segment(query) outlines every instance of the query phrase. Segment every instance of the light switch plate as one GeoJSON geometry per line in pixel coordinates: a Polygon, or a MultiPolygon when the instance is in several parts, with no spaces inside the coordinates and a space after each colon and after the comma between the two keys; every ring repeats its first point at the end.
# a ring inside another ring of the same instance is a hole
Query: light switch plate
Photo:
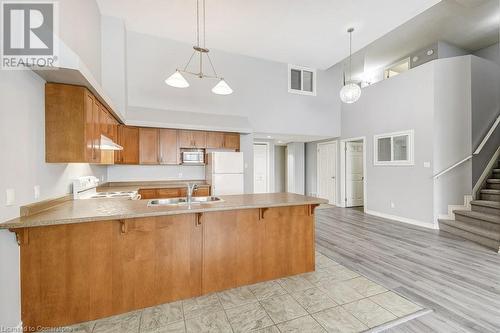
{"type": "Polygon", "coordinates": [[[391,201],[390,203],[390,207],[393,208],[395,208],[395,203],[391,201]]]}
{"type": "Polygon", "coordinates": [[[424,162],[424,168],[430,168],[431,167],[431,163],[429,162],[424,162]]]}
{"type": "Polygon", "coordinates": [[[39,199],[40,197],[40,185],[35,185],[34,188],[34,196],[35,200],[39,199]]]}
{"type": "Polygon", "coordinates": [[[10,206],[14,205],[15,201],[15,190],[13,189],[6,189],[6,206],[10,206]]]}

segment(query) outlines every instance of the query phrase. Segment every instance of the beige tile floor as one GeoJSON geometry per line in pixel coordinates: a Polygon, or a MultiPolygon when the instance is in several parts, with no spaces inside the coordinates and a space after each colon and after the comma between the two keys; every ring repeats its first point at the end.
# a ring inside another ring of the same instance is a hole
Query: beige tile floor
{"type": "Polygon", "coordinates": [[[170,303],[96,321],[58,329],[53,332],[102,333],[162,333],[173,332],[177,333],[226,332],[234,333],[245,332],[277,333],[282,332],[363,332],[422,310],[420,306],[400,296],[340,265],[317,252],[316,261],[316,271],[304,274],[229,290],[182,301],[170,303]]]}

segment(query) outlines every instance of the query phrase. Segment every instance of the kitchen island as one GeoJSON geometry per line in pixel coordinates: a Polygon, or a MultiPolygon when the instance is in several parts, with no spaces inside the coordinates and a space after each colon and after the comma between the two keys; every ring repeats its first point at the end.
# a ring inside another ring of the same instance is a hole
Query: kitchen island
{"type": "Polygon", "coordinates": [[[325,200],[286,193],[226,196],[222,196],[219,202],[204,204],[150,207],[147,200],[90,199],[65,201],[50,208],[0,224],[0,228],[15,231],[21,250],[21,283],[22,319],[25,327],[54,327],[92,320],[151,306],[315,270],[314,221],[314,208],[325,200]]]}

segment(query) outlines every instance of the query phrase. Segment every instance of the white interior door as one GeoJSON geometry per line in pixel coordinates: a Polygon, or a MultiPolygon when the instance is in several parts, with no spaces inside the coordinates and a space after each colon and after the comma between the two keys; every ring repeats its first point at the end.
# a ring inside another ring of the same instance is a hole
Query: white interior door
{"type": "Polygon", "coordinates": [[[318,168],[317,197],[329,200],[329,204],[336,204],[336,189],[337,185],[336,178],[337,169],[336,168],[337,145],[336,141],[331,143],[319,144],[318,147],[318,168]]]}
{"type": "Polygon", "coordinates": [[[265,144],[254,144],[254,193],[269,193],[268,184],[268,146],[265,144]]]}
{"type": "Polygon", "coordinates": [[[345,181],[346,189],[346,207],[352,207],[363,206],[364,196],[363,192],[364,188],[363,159],[363,143],[359,142],[346,142],[345,160],[346,162],[346,183],[345,181]]]}

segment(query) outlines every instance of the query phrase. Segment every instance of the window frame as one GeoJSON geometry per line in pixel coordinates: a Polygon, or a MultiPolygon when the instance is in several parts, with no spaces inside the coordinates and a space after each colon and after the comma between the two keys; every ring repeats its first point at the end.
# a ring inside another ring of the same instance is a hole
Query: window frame
{"type": "Polygon", "coordinates": [[[387,79],[397,76],[405,72],[403,72],[393,76],[387,76],[388,72],[395,67],[396,67],[404,63],[407,63],[408,65],[408,69],[407,71],[411,69],[411,63],[412,65],[411,58],[412,57],[406,57],[404,58],[391,64],[385,68],[384,69],[384,80],[387,79]]]}
{"type": "Polygon", "coordinates": [[[316,76],[317,74],[316,69],[314,69],[307,67],[288,64],[288,92],[291,93],[310,96],[316,96],[317,87],[316,84],[316,76]],[[291,88],[291,76],[292,70],[296,70],[301,72],[301,88],[300,90],[294,89],[291,88]],[[313,88],[311,92],[303,90],[304,80],[304,71],[311,72],[313,77],[312,82],[313,88]]]}
{"type": "Polygon", "coordinates": [[[374,166],[414,166],[414,130],[412,129],[410,130],[400,131],[396,132],[379,134],[374,136],[374,145],[373,143],[374,151],[374,161],[373,159],[374,166]],[[408,138],[407,151],[408,155],[406,160],[394,160],[394,137],[407,136],[408,138]],[[391,138],[391,161],[378,161],[378,143],[379,139],[383,139],[386,138],[391,138]]]}

